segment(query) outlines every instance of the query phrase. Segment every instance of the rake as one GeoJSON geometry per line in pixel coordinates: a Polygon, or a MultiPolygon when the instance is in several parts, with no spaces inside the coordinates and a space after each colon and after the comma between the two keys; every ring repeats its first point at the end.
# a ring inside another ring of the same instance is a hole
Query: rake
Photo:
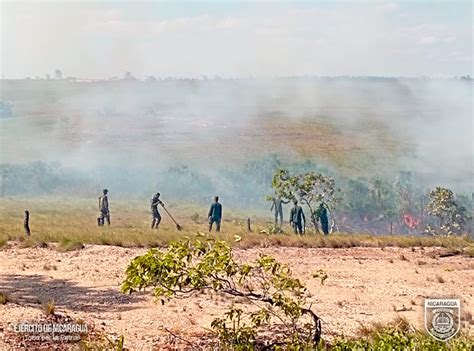
{"type": "Polygon", "coordinates": [[[175,224],[178,231],[182,230],[184,228],[179,224],[178,224],[171,214],[165,207],[162,203],[161,205],[165,211],[171,219],[175,224]]]}

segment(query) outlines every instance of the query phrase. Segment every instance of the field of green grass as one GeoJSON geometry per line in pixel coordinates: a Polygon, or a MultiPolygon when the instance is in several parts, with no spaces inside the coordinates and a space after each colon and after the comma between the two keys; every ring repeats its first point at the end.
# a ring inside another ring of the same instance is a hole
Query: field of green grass
{"type": "MultiPolygon", "coordinates": [[[[111,201],[111,226],[98,227],[96,220],[98,212],[95,208],[95,199],[87,200],[69,200],[58,198],[34,198],[26,200],[15,198],[5,198],[0,201],[0,243],[4,244],[11,240],[21,240],[24,247],[39,245],[43,243],[59,243],[59,250],[69,250],[80,248],[82,244],[112,245],[126,247],[137,247],[166,246],[169,242],[208,231],[206,218],[207,208],[169,206],[169,209],[183,228],[180,232],[162,209],[163,220],[159,230],[150,228],[150,215],[146,201],[111,201]],[[30,210],[30,220],[31,236],[26,238],[23,228],[23,214],[25,209],[30,210]]],[[[320,234],[314,234],[309,230],[302,236],[293,234],[289,225],[285,223],[281,234],[272,234],[272,217],[269,211],[268,217],[251,217],[251,232],[247,231],[247,216],[241,212],[225,210],[221,233],[213,234],[239,248],[280,246],[287,247],[321,247],[338,248],[361,247],[441,247],[455,254],[466,254],[474,257],[474,241],[466,236],[452,237],[381,235],[333,233],[325,237],[320,234]]]]}

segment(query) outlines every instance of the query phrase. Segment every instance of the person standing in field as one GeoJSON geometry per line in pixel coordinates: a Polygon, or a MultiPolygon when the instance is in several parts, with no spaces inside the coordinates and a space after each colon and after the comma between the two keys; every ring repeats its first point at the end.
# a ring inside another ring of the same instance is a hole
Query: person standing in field
{"type": "Polygon", "coordinates": [[[282,227],[283,217],[283,209],[282,204],[287,204],[290,202],[288,201],[283,201],[280,196],[277,198],[273,198],[272,208],[269,210],[274,211],[275,219],[275,227],[278,223],[278,216],[280,220],[280,227],[282,227]]]}
{"type": "Polygon", "coordinates": [[[209,224],[209,232],[211,232],[213,224],[214,223],[216,223],[216,231],[220,233],[220,228],[222,216],[222,205],[218,202],[220,197],[216,196],[214,198],[214,203],[212,203],[208,214],[209,224]]]}
{"type": "Polygon", "coordinates": [[[319,220],[321,224],[322,232],[323,230],[324,235],[328,235],[329,233],[329,224],[327,210],[326,206],[322,203],[321,203],[319,207],[318,213],[319,215],[319,220]]]}
{"type": "Polygon", "coordinates": [[[107,224],[110,225],[110,218],[109,205],[108,198],[107,193],[108,195],[108,191],[107,189],[103,189],[103,195],[98,198],[99,212],[99,217],[97,218],[98,226],[102,226],[104,225],[104,221],[107,220],[107,224]]]}
{"type": "Polygon", "coordinates": [[[151,228],[153,229],[156,228],[157,230],[162,218],[158,210],[158,205],[162,205],[163,207],[164,203],[159,199],[161,193],[157,192],[151,199],[151,205],[152,219],[151,228]]]}
{"type": "Polygon", "coordinates": [[[294,206],[291,210],[290,215],[290,224],[293,226],[295,235],[296,234],[303,234],[303,223],[306,224],[305,216],[302,207],[298,205],[298,202],[295,198],[294,202],[294,206]]]}

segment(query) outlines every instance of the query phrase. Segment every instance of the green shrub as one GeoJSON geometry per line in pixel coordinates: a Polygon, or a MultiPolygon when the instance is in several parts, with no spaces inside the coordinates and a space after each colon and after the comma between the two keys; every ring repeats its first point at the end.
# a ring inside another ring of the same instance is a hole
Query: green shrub
{"type": "Polygon", "coordinates": [[[474,340],[466,335],[459,336],[446,342],[440,342],[428,335],[416,330],[403,330],[393,325],[389,325],[384,327],[375,329],[366,336],[359,338],[338,338],[333,343],[325,345],[325,350],[338,351],[362,350],[379,351],[406,350],[443,351],[451,351],[472,350],[474,346],[474,340]]]}
{"type": "MultiPolygon", "coordinates": [[[[129,293],[152,286],[155,295],[163,304],[173,297],[186,298],[198,292],[212,291],[221,293],[246,306],[255,307],[249,312],[233,306],[224,314],[224,318],[217,318],[211,324],[211,328],[220,342],[220,349],[241,350],[250,350],[265,344],[274,346],[289,345],[299,348],[314,347],[319,343],[321,336],[321,320],[307,305],[308,292],[299,279],[293,277],[288,265],[277,262],[273,257],[261,254],[255,261],[248,263],[239,263],[234,258],[232,250],[227,242],[200,235],[195,241],[188,239],[171,243],[166,252],[151,248],[147,253],[132,260],[126,270],[126,277],[122,285],[122,292],[129,293]],[[271,332],[276,324],[285,326],[278,334],[271,332]]],[[[321,270],[313,276],[323,281],[327,277],[321,270]]]]}

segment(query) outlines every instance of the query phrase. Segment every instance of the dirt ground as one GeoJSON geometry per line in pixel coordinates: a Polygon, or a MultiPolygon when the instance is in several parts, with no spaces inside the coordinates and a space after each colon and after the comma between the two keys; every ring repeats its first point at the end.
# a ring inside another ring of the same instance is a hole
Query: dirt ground
{"type": "MultiPolygon", "coordinates": [[[[191,339],[204,335],[212,319],[218,317],[231,302],[219,296],[200,295],[189,300],[173,300],[161,307],[148,292],[130,296],[121,294],[119,289],[128,261],[147,250],[107,246],[87,245],[84,250],[62,253],[50,248],[30,248],[22,249],[10,244],[0,250],[0,292],[9,294],[15,302],[0,306],[0,350],[12,348],[3,341],[6,332],[12,324],[36,319],[45,314],[41,302],[54,299],[57,312],[92,323],[110,335],[125,335],[125,346],[133,350],[161,349],[170,335],[165,329],[191,339]]],[[[336,249],[322,248],[282,248],[255,248],[236,251],[236,255],[243,260],[252,259],[262,252],[272,255],[281,261],[290,264],[294,273],[305,283],[312,294],[312,308],[324,319],[323,332],[326,337],[337,334],[354,335],[359,327],[374,322],[390,322],[398,315],[405,317],[418,328],[423,328],[423,302],[425,297],[456,297],[462,300],[463,317],[474,311],[474,259],[457,255],[443,258],[434,255],[440,249],[364,248],[336,249]],[[324,285],[309,276],[318,269],[324,269],[329,276],[324,285]]],[[[471,315],[462,326],[474,335],[474,327],[471,315]]]]}

